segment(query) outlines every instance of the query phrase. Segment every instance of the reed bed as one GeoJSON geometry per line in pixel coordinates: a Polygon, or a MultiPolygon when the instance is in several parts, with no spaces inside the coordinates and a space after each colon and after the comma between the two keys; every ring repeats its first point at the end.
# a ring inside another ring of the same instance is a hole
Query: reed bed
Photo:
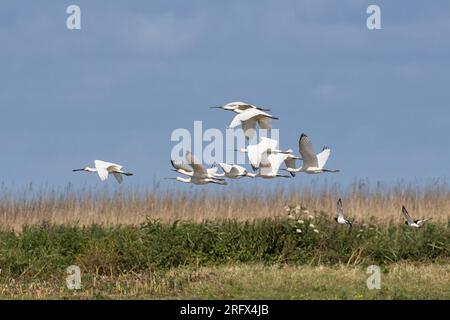
{"type": "Polygon", "coordinates": [[[34,225],[44,223],[84,226],[95,224],[103,226],[138,225],[149,220],[158,220],[162,222],[184,221],[197,222],[216,220],[226,220],[249,221],[266,218],[278,218],[286,215],[285,206],[299,206],[313,213],[324,213],[330,216],[335,215],[337,198],[342,197],[346,215],[357,222],[376,221],[383,224],[402,223],[401,208],[405,204],[412,215],[419,218],[426,217],[432,218],[434,222],[447,222],[450,215],[450,188],[445,180],[437,180],[421,186],[401,181],[392,186],[381,183],[371,183],[365,180],[359,180],[347,186],[325,184],[301,186],[288,190],[281,187],[271,188],[262,188],[257,186],[248,191],[238,188],[227,188],[207,189],[200,187],[177,188],[160,190],[157,183],[149,188],[121,189],[113,191],[101,187],[76,189],[70,185],[61,189],[40,189],[36,191],[32,185],[20,192],[9,192],[5,186],[0,187],[0,229],[20,231],[25,225],[34,225]]]}

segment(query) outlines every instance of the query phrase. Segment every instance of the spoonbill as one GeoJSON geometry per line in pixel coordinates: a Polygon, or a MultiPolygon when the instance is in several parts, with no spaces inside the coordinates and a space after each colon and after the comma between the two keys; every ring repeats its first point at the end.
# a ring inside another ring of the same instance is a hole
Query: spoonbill
{"type": "Polygon", "coordinates": [[[93,172],[97,172],[97,173],[102,181],[106,181],[110,173],[115,177],[119,184],[123,182],[123,175],[127,176],[131,176],[134,174],[132,173],[122,171],[123,166],[121,165],[108,162],[100,160],[94,160],[95,168],[86,167],[81,169],[75,169],[71,171],[75,172],[80,171],[93,172]]]}
{"type": "Polygon", "coordinates": [[[219,165],[222,169],[224,171],[224,175],[228,178],[233,179],[237,179],[245,177],[250,177],[254,178],[256,175],[252,173],[249,173],[246,168],[243,167],[235,164],[234,165],[230,165],[225,163],[219,163],[219,165]]]}
{"type": "Polygon", "coordinates": [[[263,111],[270,111],[270,109],[267,109],[261,108],[251,104],[239,101],[237,102],[231,102],[225,105],[217,107],[210,107],[213,109],[220,109],[230,111],[232,111],[236,113],[241,113],[249,109],[255,109],[263,111]]]}
{"type": "MultiPolygon", "coordinates": [[[[171,159],[171,163],[174,169],[172,170],[174,171],[190,177],[194,176],[194,171],[192,167],[189,165],[172,160],[171,159]]],[[[223,176],[223,175],[218,174],[218,167],[212,167],[207,169],[206,168],[207,176],[210,178],[215,178],[223,176]]]]}
{"type": "Polygon", "coordinates": [[[431,218],[425,219],[414,220],[409,214],[405,206],[403,206],[402,209],[402,213],[405,219],[406,219],[405,224],[406,224],[411,227],[415,228],[419,228],[423,227],[424,223],[427,221],[431,220],[431,218]]]}
{"type": "Polygon", "coordinates": [[[224,181],[224,179],[216,176],[217,172],[217,168],[210,168],[214,169],[209,172],[196,158],[190,151],[186,151],[185,157],[187,161],[187,165],[183,165],[172,161],[172,164],[177,172],[184,174],[188,176],[187,178],[178,177],[174,178],[168,178],[179,182],[196,184],[197,185],[203,185],[211,183],[225,185],[228,183],[224,181]]]}
{"type": "Polygon", "coordinates": [[[259,123],[260,129],[271,130],[272,126],[271,123],[271,119],[278,120],[280,119],[269,114],[264,111],[255,108],[251,108],[237,114],[230,123],[229,128],[233,129],[241,125],[247,139],[251,138],[255,134],[256,126],[259,123]]]}
{"type": "Polygon", "coordinates": [[[269,153],[281,153],[282,151],[277,149],[278,141],[274,139],[272,139],[265,137],[261,137],[261,141],[255,145],[250,145],[237,151],[248,154],[249,161],[254,171],[258,169],[262,162],[265,166],[269,164],[267,157],[269,153]]]}
{"type": "Polygon", "coordinates": [[[315,174],[327,172],[338,172],[341,170],[335,170],[325,169],[324,167],[330,155],[330,148],[324,147],[320,153],[316,155],[315,151],[310,139],[306,134],[302,133],[299,140],[299,150],[303,163],[302,167],[296,169],[290,168],[286,169],[291,173],[300,172],[304,172],[310,174],[315,174]]]}
{"type": "Polygon", "coordinates": [[[344,212],[341,198],[340,197],[337,203],[337,211],[338,217],[334,219],[337,223],[342,224],[348,224],[351,228],[352,226],[354,224],[350,221],[344,218],[344,212]]]}

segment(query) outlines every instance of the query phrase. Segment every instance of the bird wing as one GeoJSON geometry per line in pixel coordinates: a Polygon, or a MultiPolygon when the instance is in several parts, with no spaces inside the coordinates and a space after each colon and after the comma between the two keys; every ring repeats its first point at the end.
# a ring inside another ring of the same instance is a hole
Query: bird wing
{"type": "Polygon", "coordinates": [[[265,137],[261,137],[261,140],[259,144],[258,145],[258,149],[261,154],[267,151],[268,150],[272,150],[276,149],[278,145],[278,141],[274,139],[272,139],[265,137]]]}
{"type": "Polygon", "coordinates": [[[344,213],[343,208],[342,201],[340,198],[337,203],[337,209],[338,217],[342,218],[343,220],[344,218],[344,213]]]}
{"type": "Polygon", "coordinates": [[[239,176],[241,173],[239,168],[237,167],[239,166],[232,166],[231,171],[230,169],[229,174],[233,175],[234,176],[239,176]]]}
{"type": "Polygon", "coordinates": [[[302,157],[303,161],[303,166],[306,167],[318,167],[318,159],[315,153],[314,148],[311,141],[307,135],[303,133],[300,137],[299,142],[299,151],[302,157]]]}
{"type": "Polygon", "coordinates": [[[208,176],[208,172],[207,171],[204,167],[195,157],[190,151],[186,151],[186,158],[187,162],[192,168],[194,172],[194,176],[202,177],[206,177],[208,176]]]}
{"type": "Polygon", "coordinates": [[[96,169],[103,168],[109,171],[110,170],[116,170],[118,171],[122,169],[124,167],[121,165],[117,164],[100,160],[95,160],[94,162],[96,169]]]}
{"type": "Polygon", "coordinates": [[[112,172],[113,175],[119,184],[121,184],[123,181],[123,176],[120,174],[116,172],[112,172]]]}
{"type": "Polygon", "coordinates": [[[107,170],[103,168],[99,168],[101,169],[97,169],[97,172],[101,180],[103,181],[107,180],[109,174],[107,170]]]}
{"type": "Polygon", "coordinates": [[[239,175],[244,175],[247,171],[247,169],[241,166],[237,165],[233,165],[233,169],[231,169],[235,171],[233,172],[235,172],[239,175]]]}
{"type": "Polygon", "coordinates": [[[261,158],[261,154],[260,154],[258,149],[258,145],[252,145],[247,147],[249,161],[254,168],[258,168],[260,164],[261,158]]]}
{"type": "Polygon", "coordinates": [[[258,123],[261,129],[267,130],[271,130],[272,129],[271,118],[263,117],[259,117],[258,119],[258,123]]]}
{"type": "Polygon", "coordinates": [[[218,168],[219,167],[213,167],[206,169],[206,170],[208,174],[208,175],[213,176],[217,174],[218,168]]]}
{"type": "Polygon", "coordinates": [[[402,209],[402,213],[405,218],[409,224],[413,224],[414,223],[414,219],[410,216],[405,206],[403,206],[402,209]]]}
{"type": "Polygon", "coordinates": [[[249,109],[244,111],[236,115],[232,121],[229,126],[229,128],[234,128],[242,124],[240,123],[243,122],[255,117],[261,116],[271,118],[272,116],[265,112],[261,110],[255,108],[251,108],[249,109]]]}
{"type": "Polygon", "coordinates": [[[262,176],[271,176],[273,174],[273,170],[272,170],[271,166],[267,166],[269,167],[261,167],[259,173],[262,176]]]}
{"type": "Polygon", "coordinates": [[[287,168],[290,169],[296,169],[296,159],[294,159],[288,156],[284,162],[287,168]]]}
{"type": "Polygon", "coordinates": [[[289,156],[288,154],[281,153],[277,153],[275,154],[270,154],[268,157],[268,161],[269,161],[272,172],[274,175],[278,174],[279,169],[281,165],[289,156]]]}
{"type": "Polygon", "coordinates": [[[182,163],[171,160],[171,163],[173,167],[177,170],[183,170],[187,172],[192,172],[193,170],[190,166],[182,163]]]}
{"type": "Polygon", "coordinates": [[[248,138],[250,138],[255,134],[257,119],[255,118],[251,118],[247,120],[241,122],[243,131],[244,131],[244,135],[248,138]]]}
{"type": "Polygon", "coordinates": [[[317,153],[318,165],[319,168],[323,168],[325,165],[330,155],[331,150],[327,147],[324,147],[322,151],[318,155],[317,153]]]}
{"type": "Polygon", "coordinates": [[[256,107],[250,104],[249,104],[242,102],[238,102],[233,104],[237,105],[239,110],[241,111],[245,111],[249,109],[256,108],[256,107]]]}
{"type": "Polygon", "coordinates": [[[230,173],[231,170],[233,166],[230,165],[225,163],[219,163],[219,165],[225,173],[230,173]]]}

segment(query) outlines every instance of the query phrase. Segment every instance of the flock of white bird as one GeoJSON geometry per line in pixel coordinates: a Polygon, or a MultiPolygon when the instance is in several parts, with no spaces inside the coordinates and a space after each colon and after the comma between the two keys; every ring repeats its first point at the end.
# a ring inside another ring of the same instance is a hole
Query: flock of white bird
{"type": "MultiPolygon", "coordinates": [[[[196,158],[190,151],[186,151],[186,163],[182,163],[171,160],[174,171],[187,177],[168,178],[181,182],[196,184],[196,185],[213,184],[227,185],[225,178],[232,179],[237,179],[245,177],[269,179],[282,178],[289,178],[293,177],[300,172],[311,174],[317,174],[327,172],[339,172],[339,170],[334,170],[326,169],[325,165],[330,155],[330,149],[326,147],[317,155],[312,144],[307,135],[301,134],[299,141],[299,150],[300,156],[295,156],[292,149],[284,151],[278,149],[278,141],[267,137],[261,137],[259,143],[254,145],[249,145],[245,148],[236,151],[247,153],[253,172],[249,172],[245,167],[235,164],[218,163],[218,165],[208,169],[200,162],[196,158]],[[296,160],[303,160],[302,167],[296,167],[296,160]],[[287,171],[291,175],[285,175],[280,173],[281,170],[287,171]],[[286,169],[280,169],[284,162],[286,169]]],[[[279,119],[269,114],[269,109],[261,108],[251,104],[243,102],[233,102],[219,107],[211,107],[214,108],[234,112],[236,114],[228,127],[232,129],[241,126],[247,139],[252,138],[258,125],[261,129],[270,130],[272,129],[271,121],[279,119]]]]}
{"type": "MultiPolygon", "coordinates": [[[[180,182],[198,185],[214,184],[227,185],[225,178],[232,179],[239,179],[244,177],[269,179],[294,177],[297,173],[318,174],[328,172],[339,172],[339,170],[326,169],[325,166],[331,153],[330,148],[324,147],[320,153],[316,153],[309,137],[305,134],[301,134],[299,141],[299,156],[294,155],[293,149],[283,151],[278,149],[278,141],[267,137],[261,137],[258,144],[250,145],[237,151],[247,154],[253,172],[249,172],[245,167],[235,164],[218,163],[220,165],[207,168],[188,150],[185,155],[186,163],[170,160],[174,171],[186,177],[167,178],[180,182]],[[303,162],[300,167],[296,167],[297,159],[303,162]],[[278,173],[283,170],[291,175],[285,175],[278,173]],[[281,170],[283,162],[286,168],[281,170]]],[[[262,108],[243,102],[233,102],[219,107],[211,107],[233,112],[237,114],[230,123],[229,128],[234,128],[241,126],[247,139],[252,138],[258,125],[261,129],[272,130],[271,120],[279,119],[269,114],[270,110],[262,108]]],[[[123,176],[130,176],[134,174],[123,170],[122,165],[95,159],[93,168],[88,167],[72,170],[75,171],[96,172],[102,181],[106,181],[111,173],[119,184],[123,182],[123,176]]],[[[408,226],[415,228],[421,228],[428,219],[413,220],[404,206],[402,212],[408,226]]],[[[337,205],[337,216],[334,220],[338,223],[352,226],[352,222],[345,219],[341,198],[337,205]]]]}

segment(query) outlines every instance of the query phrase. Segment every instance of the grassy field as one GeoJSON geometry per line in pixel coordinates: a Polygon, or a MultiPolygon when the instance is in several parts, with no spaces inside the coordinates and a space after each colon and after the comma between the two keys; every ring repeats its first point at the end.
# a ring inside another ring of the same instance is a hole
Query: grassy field
{"type": "Polygon", "coordinates": [[[368,275],[365,268],[358,266],[304,266],[249,264],[227,265],[204,267],[180,267],[168,270],[152,271],[114,275],[84,274],[82,278],[82,288],[78,290],[70,290],[65,287],[65,274],[54,275],[44,280],[39,278],[27,277],[18,279],[7,277],[0,278],[0,298],[5,299],[188,299],[250,299],[285,299],[289,300],[302,299],[354,299],[358,300],[377,299],[450,299],[449,281],[450,277],[450,261],[441,261],[440,263],[426,264],[395,263],[383,268],[380,289],[368,290],[366,283],[368,275]]]}
{"type": "Polygon", "coordinates": [[[318,192],[308,189],[293,193],[271,193],[263,197],[257,189],[252,197],[234,193],[230,195],[210,198],[202,194],[193,195],[186,192],[174,194],[127,194],[92,196],[92,192],[75,193],[71,191],[32,197],[12,197],[5,193],[0,201],[0,298],[80,298],[199,299],[420,299],[428,298],[450,299],[450,247],[449,190],[440,184],[419,189],[369,189],[360,185],[344,195],[344,205],[349,215],[356,220],[353,228],[336,224],[333,219],[335,212],[334,203],[339,194],[333,187],[318,192]],[[399,209],[406,203],[414,216],[433,217],[432,221],[417,231],[404,225],[399,209]],[[79,291],[70,291],[65,286],[66,268],[72,265],[80,266],[83,288],[79,291]],[[381,290],[368,290],[366,286],[366,267],[376,264],[383,269],[381,290]]]}

